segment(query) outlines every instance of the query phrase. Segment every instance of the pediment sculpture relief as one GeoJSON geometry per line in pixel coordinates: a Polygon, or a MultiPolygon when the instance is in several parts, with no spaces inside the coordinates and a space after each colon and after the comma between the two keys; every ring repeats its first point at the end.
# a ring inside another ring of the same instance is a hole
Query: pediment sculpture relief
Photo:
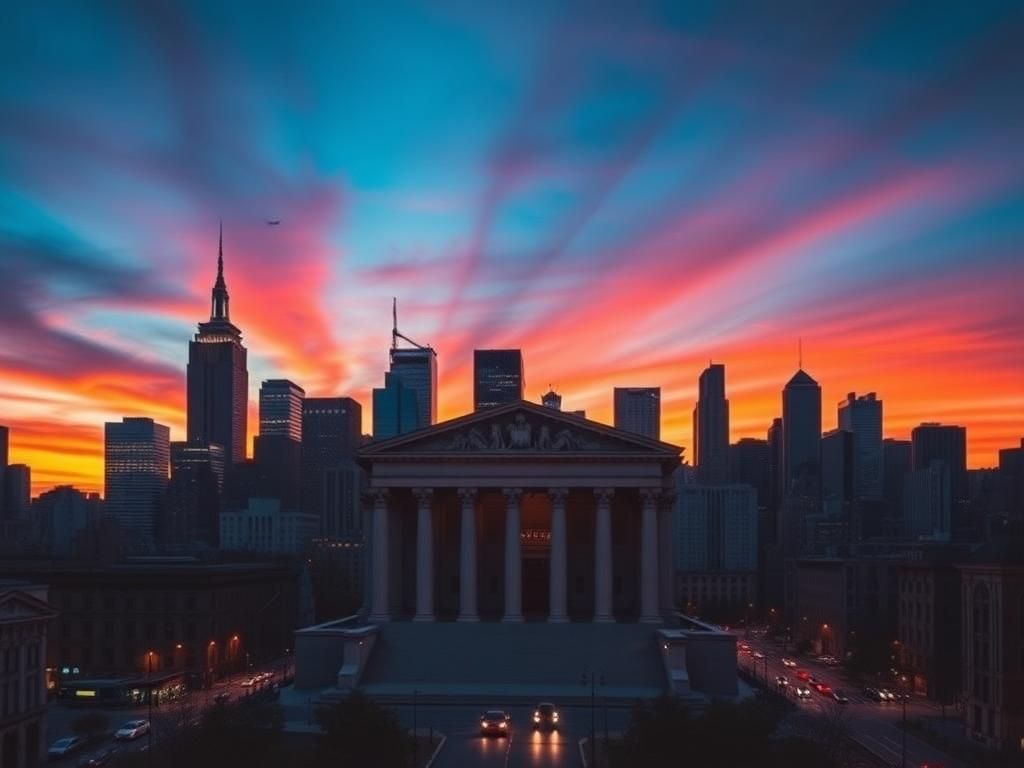
{"type": "Polygon", "coordinates": [[[591,441],[567,428],[559,429],[552,434],[551,428],[545,423],[534,425],[522,413],[516,415],[513,421],[503,425],[496,422],[491,424],[488,433],[480,427],[475,427],[456,433],[454,437],[440,447],[447,450],[464,451],[523,451],[532,450],[549,452],[554,451],[590,450],[600,448],[598,443],[591,441]]]}

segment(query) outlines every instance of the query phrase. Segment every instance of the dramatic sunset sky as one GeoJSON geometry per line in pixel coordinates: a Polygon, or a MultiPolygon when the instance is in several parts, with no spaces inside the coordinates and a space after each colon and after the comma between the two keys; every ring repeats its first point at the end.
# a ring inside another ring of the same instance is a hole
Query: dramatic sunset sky
{"type": "Polygon", "coordinates": [[[152,415],[183,440],[187,341],[209,312],[219,218],[224,220],[226,269],[232,313],[248,348],[252,401],[263,378],[287,376],[315,395],[344,394],[360,399],[370,431],[370,388],[383,385],[394,295],[403,332],[439,350],[441,418],[469,410],[474,347],[522,347],[530,400],[554,384],[567,407],[610,422],[613,386],[660,385],[663,393],[663,438],[689,447],[697,376],[709,359],[726,364],[733,437],[762,436],[780,409],[780,390],[797,366],[797,339],[802,336],[804,367],[823,385],[825,429],[836,426],[836,402],[849,391],[877,391],[884,401],[885,435],[904,438],[925,419],[967,425],[970,466],[988,466],[1024,435],[1024,12],[1019,3],[764,3],[761,13],[714,3],[487,3],[392,3],[26,2],[4,10],[0,42],[0,422],[12,428],[12,461],[31,464],[35,493],[59,482],[102,489],[102,422],[132,415],[152,415]]]}

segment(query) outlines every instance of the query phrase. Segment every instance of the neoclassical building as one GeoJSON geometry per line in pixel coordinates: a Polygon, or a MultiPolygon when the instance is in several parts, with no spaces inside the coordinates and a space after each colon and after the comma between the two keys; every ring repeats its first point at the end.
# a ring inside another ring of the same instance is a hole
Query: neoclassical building
{"type": "Polygon", "coordinates": [[[523,401],[470,414],[434,427],[373,444],[360,451],[359,459],[368,473],[371,570],[369,620],[375,623],[397,619],[519,622],[525,619],[659,622],[671,608],[672,475],[680,462],[680,448],[523,401]]]}

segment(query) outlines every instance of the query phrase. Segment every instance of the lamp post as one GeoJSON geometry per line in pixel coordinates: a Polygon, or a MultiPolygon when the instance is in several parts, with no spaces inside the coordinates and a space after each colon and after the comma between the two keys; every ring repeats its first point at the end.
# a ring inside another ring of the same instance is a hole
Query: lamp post
{"type": "Polygon", "coordinates": [[[597,686],[603,686],[605,683],[603,672],[599,674],[591,671],[584,671],[581,678],[581,685],[585,687],[589,684],[591,689],[591,731],[590,738],[591,768],[596,768],[596,753],[595,749],[596,735],[595,713],[596,707],[596,692],[597,686]]]}
{"type": "Polygon", "coordinates": [[[901,768],[906,768],[906,747],[907,731],[906,710],[907,700],[906,683],[907,679],[905,675],[901,676],[902,723],[901,768]]]}
{"type": "Polygon", "coordinates": [[[150,650],[147,654],[148,707],[148,712],[149,728],[147,732],[148,743],[147,750],[149,754],[148,758],[151,763],[152,757],[152,743],[153,721],[153,688],[152,679],[154,651],[150,650]]]}

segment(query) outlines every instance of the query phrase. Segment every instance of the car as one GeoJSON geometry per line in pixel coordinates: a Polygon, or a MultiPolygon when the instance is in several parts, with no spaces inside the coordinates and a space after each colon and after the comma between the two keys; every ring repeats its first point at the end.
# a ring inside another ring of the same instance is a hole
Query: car
{"type": "Polygon", "coordinates": [[[487,710],[480,718],[480,732],[482,736],[496,735],[497,736],[505,736],[509,734],[510,715],[504,711],[498,710],[487,710]]]}
{"type": "Polygon", "coordinates": [[[221,692],[214,696],[214,702],[217,704],[226,704],[231,698],[231,694],[227,692],[221,692]]]}
{"type": "Polygon", "coordinates": [[[792,660],[787,658],[783,658],[782,661],[783,666],[790,668],[796,668],[797,666],[796,662],[792,660]]]}
{"type": "Polygon", "coordinates": [[[815,690],[819,693],[826,696],[832,696],[832,689],[829,685],[819,682],[814,685],[815,690]]]}
{"type": "Polygon", "coordinates": [[[52,743],[48,751],[49,758],[54,759],[62,758],[73,754],[82,749],[85,743],[81,737],[72,736],[59,739],[52,743]]]}
{"type": "Polygon", "coordinates": [[[756,651],[752,653],[753,658],[754,658],[758,660],[763,660],[765,657],[765,655],[759,651],[756,651]]]}
{"type": "Polygon", "coordinates": [[[798,685],[795,690],[798,699],[807,699],[811,697],[811,690],[807,687],[803,685],[798,685]]]}
{"type": "Polygon", "coordinates": [[[776,685],[781,688],[790,685],[788,680],[785,676],[779,675],[775,677],[776,685]]]}
{"type": "Polygon", "coordinates": [[[538,730],[541,728],[549,728],[552,730],[557,730],[559,726],[559,714],[554,705],[548,702],[542,702],[537,705],[533,713],[533,729],[538,730]]]}
{"type": "Polygon", "coordinates": [[[117,748],[108,748],[93,755],[82,758],[78,764],[79,768],[102,768],[108,764],[117,752],[117,748]]]}
{"type": "Polygon", "coordinates": [[[813,675],[811,675],[807,678],[807,682],[814,688],[822,682],[813,675]]]}
{"type": "Polygon", "coordinates": [[[864,696],[870,700],[874,701],[879,702],[883,701],[884,699],[878,689],[871,687],[865,687],[863,691],[864,696]]]}
{"type": "Polygon", "coordinates": [[[832,697],[838,704],[845,705],[849,703],[849,699],[842,690],[838,689],[832,692],[832,697]]]}
{"type": "Polygon", "coordinates": [[[882,697],[884,701],[895,701],[896,699],[895,695],[887,689],[880,689],[879,692],[882,697]]]}
{"type": "Polygon", "coordinates": [[[796,673],[797,678],[802,681],[809,681],[810,676],[808,672],[802,669],[798,669],[796,673]]]}
{"type": "Polygon", "coordinates": [[[750,646],[746,644],[741,644],[740,646],[740,650],[746,653],[750,651],[750,646]]]}
{"type": "Polygon", "coordinates": [[[140,738],[150,732],[150,724],[148,720],[133,720],[125,723],[115,732],[114,737],[117,740],[124,740],[128,741],[140,738]]]}
{"type": "Polygon", "coordinates": [[[241,687],[249,688],[254,686],[259,682],[254,678],[247,678],[240,683],[241,687]]]}

